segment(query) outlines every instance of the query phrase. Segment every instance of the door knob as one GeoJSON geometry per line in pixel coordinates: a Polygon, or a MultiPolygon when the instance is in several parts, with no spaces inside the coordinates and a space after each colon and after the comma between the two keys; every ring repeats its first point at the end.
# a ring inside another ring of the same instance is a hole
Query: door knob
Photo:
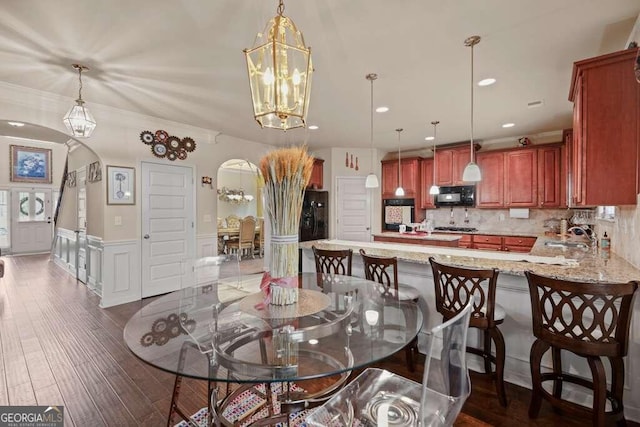
{"type": "Polygon", "coordinates": [[[142,237],[145,239],[149,239],[151,237],[147,234],[146,234],[142,237]]]}

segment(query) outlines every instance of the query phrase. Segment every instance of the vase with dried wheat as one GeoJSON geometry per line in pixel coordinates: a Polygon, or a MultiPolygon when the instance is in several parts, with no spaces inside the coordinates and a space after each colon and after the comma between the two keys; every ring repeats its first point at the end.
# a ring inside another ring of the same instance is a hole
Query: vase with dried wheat
{"type": "Polygon", "coordinates": [[[306,146],[277,149],[270,152],[260,160],[260,168],[265,184],[263,190],[265,212],[270,224],[271,234],[270,257],[270,271],[265,273],[263,277],[261,287],[266,296],[263,304],[284,305],[296,303],[298,296],[298,237],[299,223],[305,189],[309,181],[313,165],[313,158],[307,153],[306,146]]]}

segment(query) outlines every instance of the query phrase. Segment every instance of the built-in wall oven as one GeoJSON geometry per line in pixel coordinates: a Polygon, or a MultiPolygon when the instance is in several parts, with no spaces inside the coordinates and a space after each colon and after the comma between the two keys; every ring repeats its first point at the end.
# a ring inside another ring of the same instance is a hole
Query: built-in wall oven
{"type": "Polygon", "coordinates": [[[385,199],[383,202],[384,213],[383,211],[384,226],[384,230],[389,231],[399,231],[400,225],[414,223],[415,221],[415,199],[385,199]]]}

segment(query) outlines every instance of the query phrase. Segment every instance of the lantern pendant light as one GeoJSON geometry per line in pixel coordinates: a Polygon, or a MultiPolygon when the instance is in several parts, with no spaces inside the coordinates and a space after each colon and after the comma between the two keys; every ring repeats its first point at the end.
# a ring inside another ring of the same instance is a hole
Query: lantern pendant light
{"type": "Polygon", "coordinates": [[[96,122],[89,110],[84,104],[82,97],[82,72],[89,71],[89,68],[85,66],[77,64],[72,64],[73,68],[78,71],[79,81],[79,92],[78,99],[76,99],[76,105],[72,106],[70,110],[65,115],[63,119],[64,124],[74,137],[89,137],[95,128],[96,126],[96,122]]]}
{"type": "Polygon", "coordinates": [[[399,128],[395,131],[398,132],[398,186],[395,192],[395,196],[397,196],[401,197],[405,196],[405,192],[402,186],[402,182],[401,177],[402,179],[401,170],[401,165],[400,136],[403,129],[399,128]]]}
{"type": "Polygon", "coordinates": [[[440,192],[439,186],[436,183],[436,128],[440,121],[432,121],[431,123],[434,128],[433,137],[434,135],[433,146],[433,182],[428,194],[432,195],[438,195],[440,192]]]}
{"type": "Polygon", "coordinates": [[[311,84],[312,65],[310,48],[305,45],[303,36],[290,18],[284,16],[284,0],[279,0],[277,15],[268,22],[264,31],[257,35],[253,47],[245,50],[255,121],[262,127],[286,130],[306,126],[306,119],[309,103],[311,84]]]}
{"type": "Polygon", "coordinates": [[[474,161],[474,150],[475,150],[473,138],[474,124],[474,72],[473,74],[474,67],[473,54],[474,46],[480,42],[481,38],[478,36],[471,36],[465,40],[465,46],[466,46],[471,48],[471,119],[470,156],[470,161],[464,169],[462,180],[466,182],[477,182],[481,181],[481,172],[479,167],[474,161]]]}
{"type": "Polygon", "coordinates": [[[371,169],[369,174],[367,175],[365,183],[365,188],[379,188],[379,181],[377,176],[374,172],[374,159],[373,134],[374,107],[373,88],[373,83],[378,77],[376,73],[371,73],[366,75],[366,79],[370,81],[371,85],[370,125],[370,133],[371,155],[371,169]]]}

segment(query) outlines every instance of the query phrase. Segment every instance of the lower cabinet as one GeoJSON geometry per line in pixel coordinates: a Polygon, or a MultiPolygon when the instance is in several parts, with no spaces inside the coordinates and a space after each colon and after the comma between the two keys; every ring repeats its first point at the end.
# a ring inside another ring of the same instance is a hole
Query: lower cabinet
{"type": "Polygon", "coordinates": [[[472,248],[475,249],[502,251],[502,236],[484,235],[477,235],[477,234],[472,237],[473,244],[472,248]]]}
{"type": "Polygon", "coordinates": [[[392,236],[374,236],[374,241],[377,242],[398,243],[431,246],[458,247],[458,241],[454,240],[443,240],[425,239],[407,238],[400,236],[396,235],[392,236]]]}
{"type": "Polygon", "coordinates": [[[503,238],[503,251],[522,252],[529,252],[535,243],[537,238],[531,237],[523,237],[507,236],[503,238]]]}

